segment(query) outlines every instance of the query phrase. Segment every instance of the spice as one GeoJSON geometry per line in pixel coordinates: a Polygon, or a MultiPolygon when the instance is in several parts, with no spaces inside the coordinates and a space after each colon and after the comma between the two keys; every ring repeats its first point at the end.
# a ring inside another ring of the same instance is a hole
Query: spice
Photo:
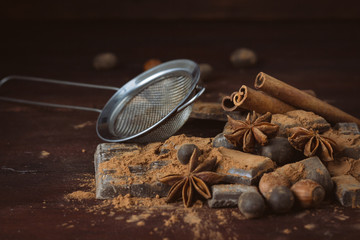
{"type": "Polygon", "coordinates": [[[184,165],[189,163],[191,156],[195,149],[198,156],[200,153],[200,151],[198,147],[194,144],[187,144],[189,143],[181,145],[177,152],[177,158],[180,162],[180,163],[184,164],[184,165]]]}
{"type": "Polygon", "coordinates": [[[290,189],[288,187],[284,186],[276,186],[272,191],[268,199],[267,198],[267,202],[273,211],[277,213],[284,213],[290,211],[294,203],[294,196],[290,189]]]}
{"type": "Polygon", "coordinates": [[[252,110],[257,112],[263,114],[267,112],[276,113],[284,113],[290,111],[295,110],[295,108],[285,103],[278,99],[263,93],[263,92],[255,90],[243,85],[235,95],[233,99],[234,105],[240,108],[252,111],[252,110]]]}
{"type": "Polygon", "coordinates": [[[197,151],[195,148],[190,159],[189,166],[188,174],[184,175],[176,174],[171,174],[159,179],[159,181],[173,186],[172,187],[168,194],[167,202],[171,202],[175,201],[182,196],[183,202],[186,207],[191,207],[195,199],[196,192],[206,199],[211,198],[211,194],[207,184],[210,185],[220,182],[223,178],[223,175],[213,172],[212,171],[216,164],[216,157],[210,160],[206,160],[199,165],[197,151]]]}
{"type": "Polygon", "coordinates": [[[240,107],[240,106],[235,105],[234,102],[234,97],[237,93],[238,92],[234,92],[229,96],[227,96],[223,97],[221,105],[224,111],[226,111],[230,112],[234,111],[241,108],[240,107]]]}
{"type": "Polygon", "coordinates": [[[233,119],[228,116],[228,121],[234,131],[230,134],[226,134],[225,137],[233,144],[242,148],[244,152],[253,152],[256,142],[262,145],[266,145],[268,142],[268,137],[274,136],[277,132],[280,126],[270,123],[271,117],[271,113],[267,113],[259,117],[257,116],[255,111],[251,114],[249,113],[245,121],[237,120],[233,119]]]}
{"type": "Polygon", "coordinates": [[[244,192],[246,193],[241,194],[239,198],[238,205],[240,212],[247,218],[257,218],[262,216],[264,212],[265,208],[265,202],[261,195],[257,192],[244,192]]]}
{"type": "Polygon", "coordinates": [[[310,130],[300,127],[296,127],[289,130],[291,135],[288,139],[291,145],[296,149],[303,152],[305,156],[310,157],[318,155],[322,161],[328,162],[334,160],[333,153],[334,148],[336,144],[332,139],[322,136],[316,131],[310,130]]]}
{"type": "Polygon", "coordinates": [[[268,94],[285,102],[295,107],[306,110],[311,111],[323,117],[329,121],[334,123],[341,122],[355,122],[360,127],[360,119],[356,118],[329,104],[300,90],[281,81],[262,72],[257,75],[255,82],[255,88],[263,91],[268,94]]]}

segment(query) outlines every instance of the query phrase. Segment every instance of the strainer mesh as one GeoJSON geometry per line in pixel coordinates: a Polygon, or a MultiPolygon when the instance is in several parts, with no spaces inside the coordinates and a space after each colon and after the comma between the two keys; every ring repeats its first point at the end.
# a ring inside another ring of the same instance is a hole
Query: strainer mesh
{"type": "Polygon", "coordinates": [[[190,92],[193,85],[191,76],[185,72],[177,72],[160,77],[152,82],[154,83],[146,87],[130,100],[118,114],[114,123],[114,135],[123,138],[129,137],[139,133],[147,129],[155,124],[171,112],[190,92]]]}

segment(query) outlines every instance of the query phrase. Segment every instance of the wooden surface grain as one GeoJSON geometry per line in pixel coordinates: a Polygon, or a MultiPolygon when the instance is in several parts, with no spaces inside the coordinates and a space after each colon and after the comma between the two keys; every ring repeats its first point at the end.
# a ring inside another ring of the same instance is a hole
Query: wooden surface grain
{"type": "MultiPolygon", "coordinates": [[[[121,86],[141,72],[143,63],[150,58],[158,58],[164,61],[181,58],[188,58],[200,63],[206,62],[213,66],[215,73],[204,83],[207,89],[201,100],[219,101],[222,95],[231,93],[244,84],[252,86],[256,75],[260,70],[302,89],[313,89],[319,97],[360,118],[360,104],[359,100],[360,78],[358,74],[360,63],[360,22],[347,20],[339,21],[248,22],[238,21],[104,21],[31,21],[1,22],[0,57],[0,77],[12,74],[26,75],[114,86],[121,86]],[[252,48],[259,56],[258,66],[248,69],[235,69],[229,61],[230,52],[240,47],[252,48]],[[107,71],[97,71],[92,68],[92,58],[102,51],[111,51],[119,56],[119,64],[117,68],[107,71]]],[[[64,195],[79,190],[90,190],[80,184],[85,180],[91,180],[94,174],[93,157],[97,144],[101,143],[95,132],[97,113],[36,107],[0,102],[0,239],[140,239],[175,239],[194,238],[194,232],[181,229],[182,225],[189,229],[195,227],[182,221],[170,228],[163,228],[166,217],[173,209],[153,210],[149,219],[144,226],[140,227],[125,221],[133,214],[140,214],[148,210],[125,211],[112,214],[111,208],[107,208],[97,213],[87,211],[103,202],[96,200],[81,202],[64,200],[64,195]],[[42,150],[51,154],[46,157],[41,156],[42,150]],[[85,123],[85,127],[75,128],[85,123]],[[153,230],[162,228],[162,232],[153,230]]],[[[358,239],[360,230],[360,210],[344,208],[329,201],[318,209],[307,211],[296,210],[292,213],[277,216],[270,214],[263,218],[254,220],[242,220],[231,217],[233,209],[219,210],[229,221],[218,229],[213,224],[219,221],[218,212],[203,208],[193,210],[226,239],[233,237],[240,239],[358,239]],[[306,224],[314,224],[315,228],[305,228],[306,224]]],[[[0,95],[67,104],[77,104],[101,109],[113,92],[26,83],[20,81],[6,84],[0,88],[0,95]]],[[[213,137],[223,129],[223,122],[203,120],[189,120],[179,132],[198,136],[213,137]]],[[[203,236],[209,237],[207,229],[202,229],[203,236]]]]}

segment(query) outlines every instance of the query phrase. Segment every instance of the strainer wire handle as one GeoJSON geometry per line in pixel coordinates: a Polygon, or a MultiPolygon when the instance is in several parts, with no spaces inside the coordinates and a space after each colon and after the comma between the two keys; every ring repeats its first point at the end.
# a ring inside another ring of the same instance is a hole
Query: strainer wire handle
{"type": "Polygon", "coordinates": [[[197,85],[195,89],[196,92],[197,90],[197,92],[192,98],[182,105],[177,109],[177,112],[179,112],[186,108],[186,107],[190,105],[201,95],[202,95],[202,94],[205,90],[206,89],[202,86],[197,85]]]}
{"type": "MultiPolygon", "coordinates": [[[[43,82],[55,84],[75,86],[81,87],[92,88],[116,91],[120,89],[116,87],[99,85],[82,83],[65,81],[56,80],[52,79],[48,79],[35,77],[21,76],[12,75],[4,78],[0,81],[0,87],[10,80],[14,79],[30,81],[43,82]]],[[[75,109],[78,110],[91,111],[100,113],[103,110],[99,109],[80,106],[68,105],[48,103],[35,101],[26,100],[22,99],[5,97],[0,97],[0,100],[19,103],[42,106],[61,108],[75,109]]]]}

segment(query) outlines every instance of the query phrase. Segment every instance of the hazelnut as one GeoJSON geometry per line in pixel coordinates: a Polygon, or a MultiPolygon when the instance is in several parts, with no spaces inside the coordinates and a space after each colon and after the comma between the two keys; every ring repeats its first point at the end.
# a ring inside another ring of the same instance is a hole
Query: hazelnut
{"type": "Polygon", "coordinates": [[[250,49],[246,48],[241,48],[236,50],[231,54],[230,59],[232,63],[235,67],[250,67],[255,65],[257,61],[257,57],[255,53],[255,52],[250,49]]]}
{"type": "Polygon", "coordinates": [[[262,216],[264,212],[265,208],[265,203],[263,198],[260,193],[256,192],[245,192],[240,195],[238,202],[238,206],[241,213],[247,218],[257,218],[262,216]]]}
{"type": "Polygon", "coordinates": [[[147,60],[144,64],[143,69],[144,67],[144,71],[146,71],[156,66],[161,64],[161,61],[158,59],[151,59],[147,60]]]}
{"type": "Polygon", "coordinates": [[[117,61],[117,56],[114,54],[109,52],[107,53],[103,53],[96,55],[93,61],[93,67],[97,70],[105,70],[114,68],[116,66],[118,59],[117,61]]]}
{"type": "Polygon", "coordinates": [[[290,189],[288,187],[284,186],[276,186],[271,192],[269,197],[267,201],[272,210],[277,213],[284,213],[289,211],[292,207],[294,203],[294,196],[290,189]]]}
{"type": "Polygon", "coordinates": [[[200,151],[198,147],[194,144],[184,144],[182,145],[181,145],[177,152],[177,158],[180,162],[181,163],[185,165],[186,164],[189,162],[191,156],[195,149],[199,157],[200,153],[200,151]]]}
{"type": "Polygon", "coordinates": [[[291,190],[295,196],[296,199],[303,208],[309,208],[314,207],[321,203],[325,196],[325,191],[323,187],[321,185],[314,181],[310,179],[304,179],[295,183],[291,188],[291,190]]]}
{"type": "Polygon", "coordinates": [[[259,184],[259,189],[260,191],[266,199],[268,199],[270,195],[271,192],[275,187],[280,186],[290,187],[291,185],[290,181],[285,177],[275,172],[270,172],[272,173],[265,173],[261,178],[259,184]]]}

